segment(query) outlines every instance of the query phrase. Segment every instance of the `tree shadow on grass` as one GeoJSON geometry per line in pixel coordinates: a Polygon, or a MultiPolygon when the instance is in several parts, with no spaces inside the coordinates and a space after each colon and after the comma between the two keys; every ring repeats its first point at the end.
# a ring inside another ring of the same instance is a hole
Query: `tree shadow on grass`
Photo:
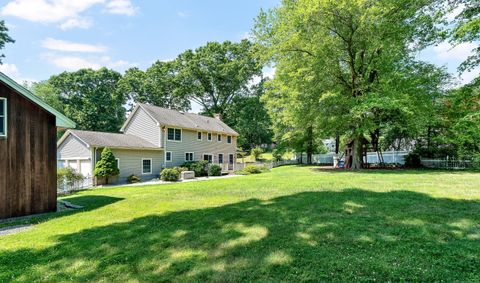
{"type": "Polygon", "coordinates": [[[382,174],[406,174],[413,175],[411,174],[420,175],[425,174],[434,175],[438,175],[447,173],[450,174],[479,173],[480,171],[471,169],[467,170],[456,170],[434,169],[430,169],[426,168],[422,169],[405,169],[401,168],[389,169],[390,168],[382,169],[365,169],[353,170],[338,168],[334,168],[318,167],[316,168],[311,168],[311,171],[318,173],[330,173],[334,174],[341,173],[350,173],[371,174],[375,175],[382,174]]]}
{"type": "Polygon", "coordinates": [[[0,228],[3,227],[28,224],[36,224],[58,218],[82,212],[94,210],[114,203],[118,201],[123,200],[123,198],[111,197],[107,196],[95,195],[88,195],[84,196],[76,196],[65,198],[63,199],[68,201],[73,204],[83,206],[83,208],[79,209],[70,209],[62,211],[53,212],[27,216],[9,219],[7,219],[0,221],[0,228]]]}
{"type": "Polygon", "coordinates": [[[19,281],[183,281],[324,281],[328,280],[347,281],[480,281],[480,202],[432,198],[427,195],[405,191],[378,193],[356,189],[350,189],[339,192],[308,192],[285,196],[266,201],[254,199],[218,207],[150,216],[61,236],[55,246],[37,250],[25,249],[0,253],[0,282],[14,278],[19,281]]]}

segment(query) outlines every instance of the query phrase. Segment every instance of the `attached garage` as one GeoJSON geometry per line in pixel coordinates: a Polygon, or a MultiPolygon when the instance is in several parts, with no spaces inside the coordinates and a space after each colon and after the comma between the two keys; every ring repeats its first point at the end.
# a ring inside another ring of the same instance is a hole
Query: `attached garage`
{"type": "Polygon", "coordinates": [[[69,130],[64,135],[57,143],[57,166],[60,168],[69,167],[74,169],[85,177],[86,181],[93,182],[93,175],[94,165],[100,158],[102,150],[106,147],[110,148],[117,159],[120,171],[118,178],[110,180],[118,183],[125,182],[128,176],[135,175],[145,180],[151,179],[158,176],[162,167],[164,158],[163,153],[163,149],[139,137],[133,135],[75,130],[69,130]],[[151,160],[151,169],[149,174],[144,174],[142,167],[142,159],[146,159],[151,160]]]}

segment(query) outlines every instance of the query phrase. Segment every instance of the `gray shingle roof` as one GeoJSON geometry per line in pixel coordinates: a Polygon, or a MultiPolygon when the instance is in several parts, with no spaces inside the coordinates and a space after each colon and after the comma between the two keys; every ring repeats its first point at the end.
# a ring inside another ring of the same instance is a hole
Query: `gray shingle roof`
{"type": "Polygon", "coordinates": [[[153,144],[139,137],[133,135],[112,133],[100,132],[93,131],[73,130],[68,130],[73,134],[79,138],[90,146],[96,146],[118,148],[150,149],[159,149],[160,147],[153,144]]]}
{"type": "Polygon", "coordinates": [[[164,125],[182,128],[194,130],[228,134],[238,136],[238,133],[231,128],[223,122],[215,118],[205,116],[191,113],[182,112],[175,110],[158,107],[156,106],[139,103],[139,106],[146,110],[150,115],[162,125],[164,125]]]}

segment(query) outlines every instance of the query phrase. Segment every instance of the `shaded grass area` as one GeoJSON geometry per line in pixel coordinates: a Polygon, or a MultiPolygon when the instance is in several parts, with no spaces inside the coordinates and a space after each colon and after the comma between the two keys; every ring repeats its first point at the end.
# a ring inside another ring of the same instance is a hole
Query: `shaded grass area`
{"type": "Polygon", "coordinates": [[[85,211],[47,220],[32,231],[0,239],[0,281],[182,281],[312,281],[325,280],[348,281],[480,281],[480,175],[471,173],[456,174],[422,171],[379,173],[343,172],[333,174],[315,171],[307,167],[281,167],[263,175],[195,183],[133,188],[103,189],[69,197],[69,201],[87,206],[85,211]]]}

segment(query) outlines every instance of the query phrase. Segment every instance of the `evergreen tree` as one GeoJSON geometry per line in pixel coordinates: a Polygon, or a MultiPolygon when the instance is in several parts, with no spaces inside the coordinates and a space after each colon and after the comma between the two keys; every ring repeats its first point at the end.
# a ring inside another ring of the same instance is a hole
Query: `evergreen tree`
{"type": "Polygon", "coordinates": [[[104,148],[102,152],[100,162],[99,160],[95,166],[94,173],[95,178],[96,177],[102,177],[106,178],[106,184],[108,184],[108,181],[109,177],[115,176],[119,174],[119,170],[116,161],[116,159],[112,152],[109,148],[104,148]]]}

